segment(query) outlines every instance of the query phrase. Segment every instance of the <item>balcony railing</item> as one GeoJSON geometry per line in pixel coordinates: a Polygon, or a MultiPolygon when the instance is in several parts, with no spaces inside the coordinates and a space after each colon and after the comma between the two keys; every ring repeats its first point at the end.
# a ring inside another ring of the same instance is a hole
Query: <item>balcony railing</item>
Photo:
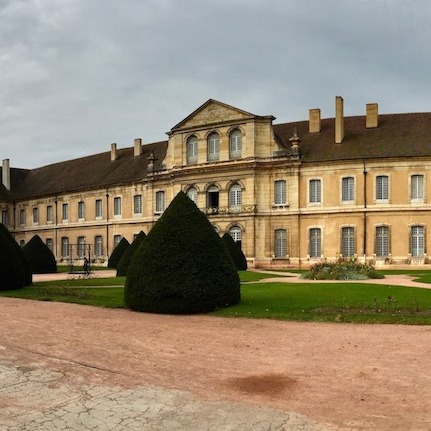
{"type": "Polygon", "coordinates": [[[256,203],[251,205],[228,206],[209,207],[205,208],[201,208],[202,212],[209,216],[216,215],[226,215],[230,214],[251,213],[255,213],[257,208],[256,203]]]}

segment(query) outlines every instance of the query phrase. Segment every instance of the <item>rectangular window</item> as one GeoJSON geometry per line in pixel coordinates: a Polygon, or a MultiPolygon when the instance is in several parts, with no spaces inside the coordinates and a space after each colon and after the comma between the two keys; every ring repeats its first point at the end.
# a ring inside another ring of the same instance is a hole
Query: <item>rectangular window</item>
{"type": "Polygon", "coordinates": [[[342,178],[342,201],[345,202],[354,201],[354,178],[352,177],[344,177],[346,178],[342,178]]]}
{"type": "Polygon", "coordinates": [[[85,257],[85,251],[86,247],[85,246],[86,244],[85,237],[81,236],[79,238],[78,236],[77,253],[79,258],[82,259],[85,257]]]}
{"type": "Polygon", "coordinates": [[[24,209],[20,209],[19,214],[19,224],[21,225],[25,225],[26,221],[26,216],[25,211],[24,209]]]}
{"type": "Polygon", "coordinates": [[[390,238],[389,227],[387,226],[378,226],[376,229],[376,256],[388,256],[390,253],[390,238]]]}
{"type": "Polygon", "coordinates": [[[412,175],[411,178],[411,199],[414,200],[418,200],[422,201],[424,198],[424,176],[422,175],[412,175]]]}
{"type": "Polygon", "coordinates": [[[96,199],[95,204],[95,217],[97,218],[101,218],[103,217],[103,213],[102,200],[100,199],[96,199]]]}
{"type": "Polygon", "coordinates": [[[342,228],[341,243],[341,253],[343,257],[353,257],[355,254],[356,249],[355,246],[355,231],[353,227],[344,227],[342,228]]]}
{"type": "Polygon", "coordinates": [[[39,211],[37,207],[36,207],[34,208],[33,209],[33,224],[38,224],[39,222],[39,211]]]}
{"type": "Polygon", "coordinates": [[[85,203],[83,201],[79,201],[81,202],[78,202],[78,219],[80,220],[84,220],[85,218],[85,203]]]}
{"type": "Polygon", "coordinates": [[[163,191],[158,191],[156,194],[156,213],[162,213],[165,209],[165,192],[163,191]]]}
{"type": "Polygon", "coordinates": [[[309,253],[310,257],[316,257],[320,258],[322,254],[321,245],[321,229],[319,228],[311,228],[309,231],[309,253]]]}
{"type": "Polygon", "coordinates": [[[385,175],[381,175],[383,176],[377,176],[376,179],[376,200],[388,200],[389,198],[389,177],[385,175]]]}
{"type": "Polygon", "coordinates": [[[142,214],[142,195],[135,195],[134,198],[134,214],[142,214]]]}
{"type": "Polygon", "coordinates": [[[53,252],[53,239],[51,238],[47,238],[46,241],[46,245],[51,252],[53,252]]]}
{"type": "Polygon", "coordinates": [[[275,205],[286,205],[286,181],[284,180],[276,180],[274,186],[274,201],[275,205]]]}
{"type": "Polygon", "coordinates": [[[67,203],[63,203],[62,206],[62,219],[63,221],[67,221],[69,218],[69,208],[67,203]]]}
{"type": "Polygon", "coordinates": [[[122,206],[121,197],[115,197],[114,200],[114,216],[121,216],[122,212],[122,206]]]}
{"type": "Polygon", "coordinates": [[[61,240],[61,253],[62,257],[68,257],[70,256],[70,252],[69,241],[68,237],[62,237],[61,240]]]}
{"type": "Polygon", "coordinates": [[[276,229],[275,232],[274,250],[275,258],[286,258],[287,252],[287,233],[285,229],[276,229]]]}
{"type": "Polygon", "coordinates": [[[103,240],[102,236],[96,236],[95,239],[95,256],[99,258],[102,257],[103,257],[103,240]]]}
{"type": "Polygon", "coordinates": [[[411,229],[411,247],[410,245],[411,251],[411,255],[414,257],[420,256],[424,256],[425,252],[425,230],[424,226],[412,226],[411,229]]]}
{"type": "Polygon", "coordinates": [[[321,203],[321,180],[319,179],[311,179],[309,183],[309,203],[321,203]]]}
{"type": "Polygon", "coordinates": [[[121,235],[114,235],[114,249],[116,248],[121,241],[122,237],[121,235]]]}
{"type": "Polygon", "coordinates": [[[52,223],[53,221],[53,207],[49,205],[46,209],[46,215],[47,223],[52,223]]]}
{"type": "Polygon", "coordinates": [[[6,210],[2,210],[2,218],[1,220],[3,225],[7,226],[8,224],[8,211],[6,210]]]}

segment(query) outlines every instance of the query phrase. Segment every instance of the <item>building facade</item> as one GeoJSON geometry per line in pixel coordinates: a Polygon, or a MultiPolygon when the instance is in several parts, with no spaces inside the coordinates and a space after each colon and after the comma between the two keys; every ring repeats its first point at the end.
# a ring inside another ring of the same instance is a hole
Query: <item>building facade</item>
{"type": "Polygon", "coordinates": [[[310,109],[308,120],[294,123],[274,124],[274,116],[259,116],[210,99],[169,131],[167,141],[142,145],[141,139],[135,139],[133,147],[118,149],[116,143],[106,152],[30,170],[11,168],[8,159],[3,159],[0,204],[3,222],[22,246],[37,233],[53,251],[59,263],[79,263],[87,253],[94,263],[105,263],[118,242],[125,236],[130,243],[141,230],[148,233],[175,195],[182,189],[207,216],[219,234],[229,232],[240,245],[251,266],[266,268],[305,267],[320,261],[347,258],[375,264],[427,264],[428,235],[427,227],[431,220],[431,127],[431,113],[378,115],[378,104],[368,104],[364,116],[344,117],[342,97],[335,98],[335,118],[321,119],[320,109],[310,109]]]}

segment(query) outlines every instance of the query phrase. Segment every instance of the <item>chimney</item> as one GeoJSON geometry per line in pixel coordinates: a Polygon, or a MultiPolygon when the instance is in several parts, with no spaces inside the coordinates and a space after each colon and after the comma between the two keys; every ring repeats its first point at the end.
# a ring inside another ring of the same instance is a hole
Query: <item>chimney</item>
{"type": "Polygon", "coordinates": [[[319,133],[321,130],[321,113],[320,109],[310,109],[309,112],[309,133],[319,133]]]}
{"type": "Polygon", "coordinates": [[[343,102],[343,98],[340,96],[336,96],[335,109],[335,143],[338,144],[342,143],[342,142],[344,138],[344,123],[343,102]]]}
{"type": "Polygon", "coordinates": [[[134,155],[135,157],[141,155],[142,149],[142,139],[138,138],[134,139],[134,155]]]}
{"type": "Polygon", "coordinates": [[[9,159],[5,159],[3,160],[2,169],[2,182],[4,186],[7,190],[10,190],[11,189],[10,178],[10,163],[9,159]]]}
{"type": "Polygon", "coordinates": [[[366,128],[377,128],[378,126],[378,104],[376,103],[369,103],[371,104],[366,104],[366,128]]]}
{"type": "Polygon", "coordinates": [[[116,143],[112,143],[111,146],[111,162],[116,160],[117,150],[117,145],[116,143]]]}

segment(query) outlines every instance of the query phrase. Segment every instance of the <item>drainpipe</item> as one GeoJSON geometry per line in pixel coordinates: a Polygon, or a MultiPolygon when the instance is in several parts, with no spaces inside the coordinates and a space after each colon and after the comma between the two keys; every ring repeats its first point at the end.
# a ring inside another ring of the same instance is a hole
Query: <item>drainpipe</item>
{"type": "Polygon", "coordinates": [[[106,254],[108,260],[109,254],[109,189],[107,189],[106,192],[106,254]]]}

